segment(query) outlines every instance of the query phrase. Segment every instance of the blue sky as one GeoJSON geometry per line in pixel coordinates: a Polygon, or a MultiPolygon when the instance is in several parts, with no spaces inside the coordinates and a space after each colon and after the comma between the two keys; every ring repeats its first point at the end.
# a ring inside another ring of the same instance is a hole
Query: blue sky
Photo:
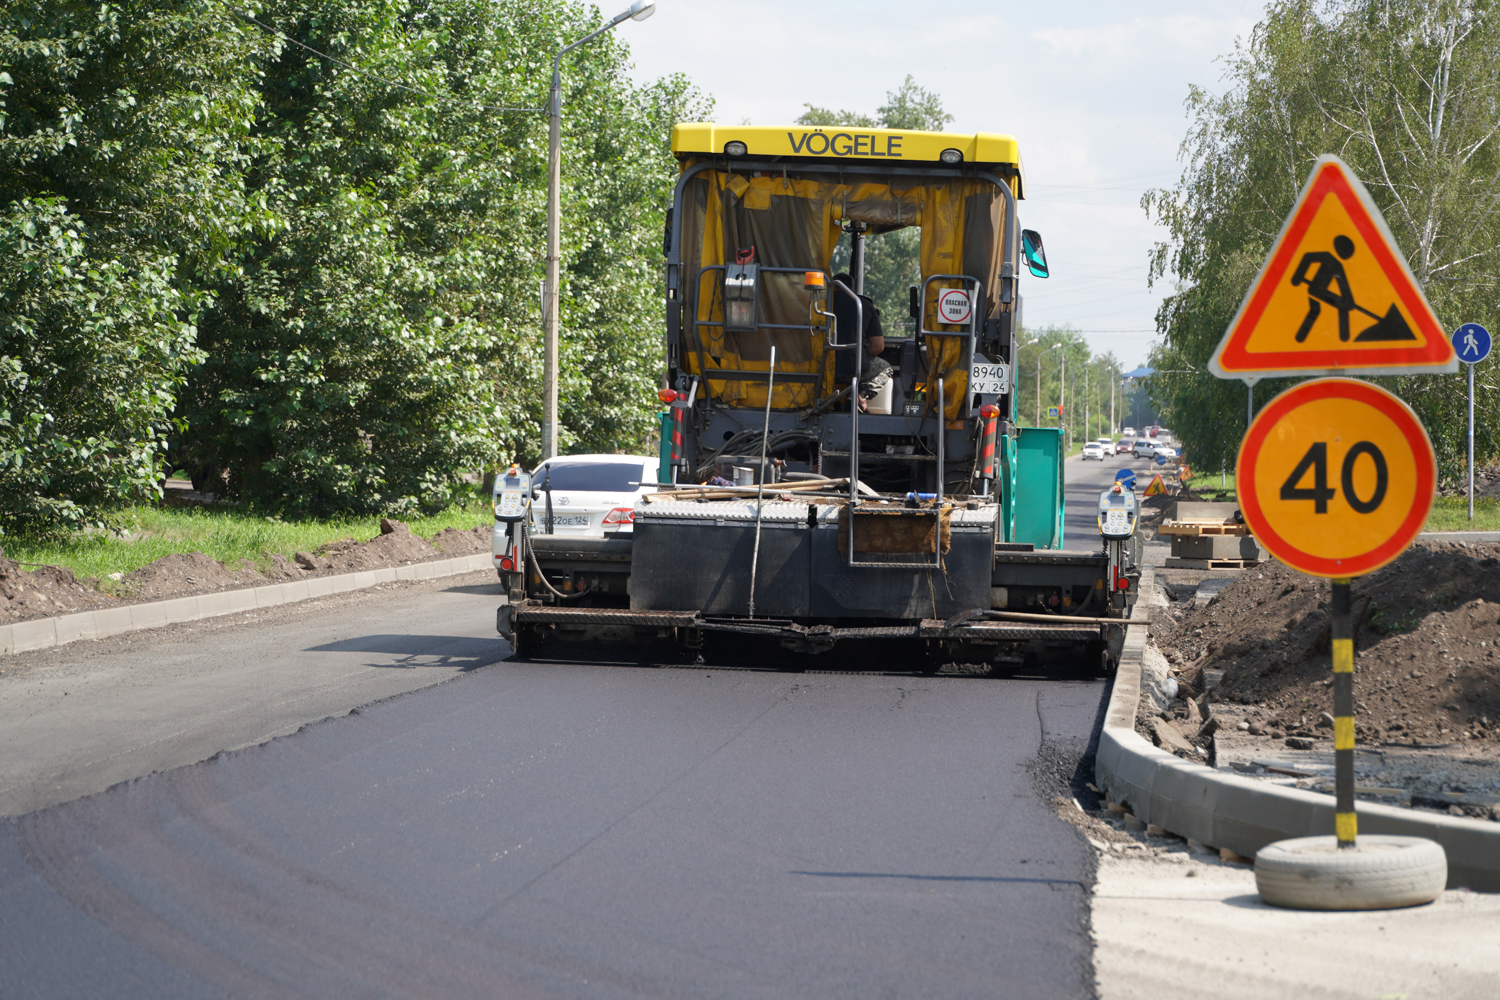
{"type": "MultiPolygon", "coordinates": [[[[681,71],[717,100],[717,121],[776,125],[801,115],[804,102],[872,113],[908,74],[941,95],[958,131],[1007,132],[1019,138],[1027,172],[1028,194],[1021,206],[1023,224],[1043,233],[1053,277],[1024,283],[1027,326],[1070,323],[1084,332],[1095,351],[1112,350],[1128,369],[1146,361],[1163,286],[1147,290],[1147,253],[1161,236],[1138,206],[1143,189],[1172,184],[1181,173],[1177,150],[1187,127],[1183,104],[1190,84],[1222,90],[1220,58],[1248,35],[1264,9],[1261,0],[1162,0],[1149,4],[1082,2],[1036,4],[798,1],[788,0],[658,0],[657,14],[643,23],[625,22],[618,30],[631,47],[639,80],[681,71]]],[[[612,15],[626,0],[604,0],[603,13],[612,15]]]]}

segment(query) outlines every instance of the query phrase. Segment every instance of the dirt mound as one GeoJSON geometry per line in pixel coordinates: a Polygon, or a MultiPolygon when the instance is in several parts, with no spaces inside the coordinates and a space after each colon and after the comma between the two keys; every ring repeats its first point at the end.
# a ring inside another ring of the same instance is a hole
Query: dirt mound
{"type": "Polygon", "coordinates": [[[413,534],[403,522],[383,518],[380,524],[382,534],[363,544],[351,538],[328,543],[317,550],[312,566],[307,566],[301,552],[295,559],[308,575],[357,572],[398,565],[434,558],[439,553],[427,541],[413,534]]]}
{"type": "Polygon", "coordinates": [[[20,563],[5,557],[0,549],[0,622],[51,616],[92,609],[110,604],[109,598],[97,590],[92,579],[80,581],[69,568],[44,565],[28,573],[20,563]]]}
{"type": "MultiPolygon", "coordinates": [[[[1357,740],[1364,742],[1421,743],[1500,742],[1500,663],[1496,652],[1500,623],[1500,544],[1419,543],[1386,568],[1353,582],[1352,612],[1357,620],[1355,682],[1357,740]]],[[[1192,689],[1203,691],[1204,670],[1223,670],[1223,678],[1211,697],[1256,707],[1259,728],[1295,737],[1330,736],[1332,703],[1327,581],[1304,576],[1272,560],[1244,573],[1204,607],[1173,606],[1157,617],[1151,629],[1159,647],[1192,689]]]]}
{"type": "Polygon", "coordinates": [[[130,602],[145,602],[168,599],[188,594],[264,585],[268,582],[265,576],[250,569],[231,570],[223,563],[199,552],[169,555],[123,576],[121,583],[122,593],[129,595],[130,602]]]}
{"type": "Polygon", "coordinates": [[[429,542],[412,533],[406,524],[392,520],[381,520],[381,534],[364,543],[351,538],[328,543],[313,553],[297,552],[291,560],[272,554],[264,573],[248,567],[231,567],[200,552],[169,555],[120,578],[117,597],[101,592],[93,579],[79,581],[68,568],[45,565],[29,573],[19,564],[0,555],[0,624],[110,606],[156,601],[196,594],[404,565],[438,558],[487,552],[490,546],[490,530],[486,525],[468,529],[447,528],[429,542]]]}
{"type": "Polygon", "coordinates": [[[490,552],[492,544],[490,527],[482,525],[471,529],[449,528],[437,533],[432,540],[432,544],[444,553],[451,555],[465,555],[490,552]]]}

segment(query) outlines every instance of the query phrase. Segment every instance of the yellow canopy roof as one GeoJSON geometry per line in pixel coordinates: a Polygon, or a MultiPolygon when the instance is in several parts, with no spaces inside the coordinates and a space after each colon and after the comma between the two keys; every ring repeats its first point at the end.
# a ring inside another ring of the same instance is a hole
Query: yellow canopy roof
{"type": "Polygon", "coordinates": [[[1021,197],[1024,190],[1024,173],[1017,140],[1013,136],[994,133],[963,134],[939,132],[833,126],[738,126],[709,123],[680,123],[673,128],[671,148],[679,159],[691,159],[707,155],[722,156],[731,142],[744,143],[744,156],[790,158],[818,161],[857,161],[870,165],[886,165],[901,162],[913,164],[939,164],[942,151],[953,149],[962,154],[962,164],[1008,168],[1016,174],[1021,197]]]}

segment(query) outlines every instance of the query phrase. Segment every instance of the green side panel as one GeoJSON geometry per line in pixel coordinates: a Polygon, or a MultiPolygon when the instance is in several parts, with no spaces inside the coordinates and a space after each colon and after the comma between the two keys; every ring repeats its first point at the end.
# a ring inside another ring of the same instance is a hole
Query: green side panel
{"type": "Polygon", "coordinates": [[[1015,541],[1016,521],[1016,445],[1014,439],[1007,435],[999,437],[997,441],[998,477],[997,490],[1001,504],[1001,520],[999,541],[1015,541]]]}
{"type": "Polygon", "coordinates": [[[1038,549],[1060,549],[1063,545],[1063,522],[1064,500],[1063,477],[1063,442],[1061,428],[1019,428],[1015,465],[1015,535],[1012,541],[1032,544],[1038,549]]]}
{"type": "Polygon", "coordinates": [[[671,448],[671,439],[673,422],[671,412],[658,414],[660,429],[659,464],[658,482],[663,483],[676,482],[672,479],[671,448]]]}

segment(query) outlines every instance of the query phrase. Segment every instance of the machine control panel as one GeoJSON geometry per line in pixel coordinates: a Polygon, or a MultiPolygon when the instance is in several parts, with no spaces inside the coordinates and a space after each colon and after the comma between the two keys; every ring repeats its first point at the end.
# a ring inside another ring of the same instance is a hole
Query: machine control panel
{"type": "Polygon", "coordinates": [[[515,522],[524,520],[528,515],[532,500],[531,481],[530,475],[520,470],[518,466],[513,465],[495,480],[494,511],[496,521],[515,522]]]}
{"type": "Polygon", "coordinates": [[[1130,538],[1136,531],[1139,510],[1137,498],[1133,491],[1125,489],[1117,482],[1114,486],[1100,494],[1098,506],[1098,524],[1100,533],[1105,539],[1120,540],[1130,538]]]}

